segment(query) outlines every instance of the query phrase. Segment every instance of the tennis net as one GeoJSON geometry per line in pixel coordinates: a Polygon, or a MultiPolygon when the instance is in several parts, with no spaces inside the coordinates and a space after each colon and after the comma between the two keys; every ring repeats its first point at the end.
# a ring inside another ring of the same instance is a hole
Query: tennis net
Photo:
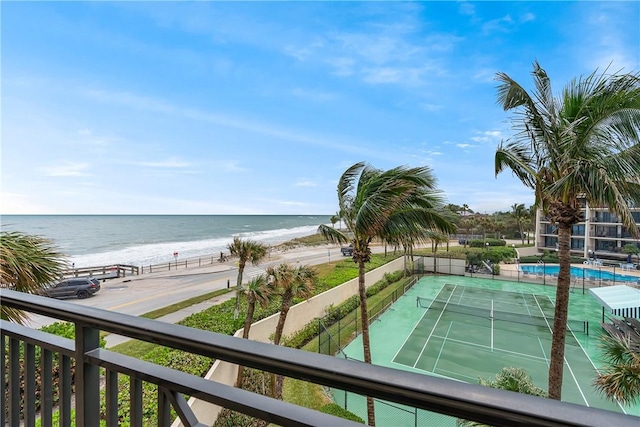
{"type": "MultiPolygon", "coordinates": [[[[530,325],[534,326],[549,327],[553,327],[553,317],[539,316],[533,315],[526,313],[517,313],[497,310],[490,308],[471,306],[430,299],[418,296],[416,306],[437,312],[451,312],[490,319],[497,321],[530,325]]],[[[567,324],[567,330],[575,332],[581,332],[588,335],[589,326],[587,321],[568,319],[567,324]]]]}

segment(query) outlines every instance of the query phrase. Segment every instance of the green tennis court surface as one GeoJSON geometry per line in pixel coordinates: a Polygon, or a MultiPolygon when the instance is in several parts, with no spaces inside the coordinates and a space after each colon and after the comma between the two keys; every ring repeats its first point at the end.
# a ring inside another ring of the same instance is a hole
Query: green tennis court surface
{"type": "MultiPolygon", "coordinates": [[[[554,307],[553,302],[547,295],[484,289],[445,283],[434,301],[417,297],[417,309],[423,310],[424,314],[395,356],[393,362],[463,381],[476,381],[479,376],[491,377],[505,366],[525,367],[528,373],[539,383],[547,377],[548,370],[554,307]]],[[[575,334],[586,333],[586,322],[572,322],[581,325],[578,331],[569,330],[567,334],[567,352],[563,393],[571,395],[576,403],[592,406],[588,400],[601,400],[591,388],[592,376],[582,374],[594,371],[593,365],[578,343],[575,334]]]]}
{"type": "MultiPolygon", "coordinates": [[[[555,287],[495,280],[449,276],[423,278],[370,327],[373,362],[378,365],[476,383],[479,377],[487,379],[492,378],[505,366],[523,367],[531,376],[536,386],[547,389],[549,360],[554,308],[555,287]]],[[[599,365],[599,344],[601,308],[592,296],[574,290],[570,295],[569,322],[566,341],[563,386],[563,401],[640,416],[640,406],[624,407],[605,399],[595,391],[592,385],[599,365]]],[[[411,408],[395,408],[383,403],[376,403],[376,415],[382,423],[389,421],[399,426],[399,418],[406,417],[408,426],[416,420],[444,425],[455,425],[455,420],[423,411],[411,414],[411,408]]],[[[348,402],[348,410],[366,417],[364,398],[354,395],[334,394],[337,403],[348,402]]],[[[362,342],[359,336],[344,351],[348,357],[362,360],[362,342]]]]}

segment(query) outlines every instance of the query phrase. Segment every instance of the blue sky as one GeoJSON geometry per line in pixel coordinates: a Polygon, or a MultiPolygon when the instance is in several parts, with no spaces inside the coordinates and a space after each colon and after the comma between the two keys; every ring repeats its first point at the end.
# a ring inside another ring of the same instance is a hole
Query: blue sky
{"type": "Polygon", "coordinates": [[[333,214],[337,209],[336,182],[347,167],[361,160],[383,170],[400,165],[431,167],[447,200],[483,213],[509,209],[515,203],[532,204],[533,194],[507,172],[495,178],[492,160],[498,143],[511,135],[509,117],[496,104],[496,72],[505,72],[531,90],[530,70],[537,59],[550,75],[557,93],[571,79],[611,65],[611,71],[636,72],[640,67],[640,2],[505,2],[6,2],[1,3],[2,214],[82,214],[333,214]]]}

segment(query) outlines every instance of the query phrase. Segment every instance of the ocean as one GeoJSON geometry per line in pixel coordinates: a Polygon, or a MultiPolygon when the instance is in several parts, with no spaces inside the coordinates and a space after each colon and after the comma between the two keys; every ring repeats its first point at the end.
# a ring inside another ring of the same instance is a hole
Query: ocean
{"type": "Polygon", "coordinates": [[[151,265],[175,260],[174,253],[178,252],[178,260],[218,254],[222,251],[227,252],[226,246],[236,236],[259,241],[269,245],[274,245],[294,238],[314,234],[320,224],[330,224],[330,215],[1,215],[0,222],[4,231],[18,231],[47,238],[78,268],[117,264],[140,266],[151,265]]]}

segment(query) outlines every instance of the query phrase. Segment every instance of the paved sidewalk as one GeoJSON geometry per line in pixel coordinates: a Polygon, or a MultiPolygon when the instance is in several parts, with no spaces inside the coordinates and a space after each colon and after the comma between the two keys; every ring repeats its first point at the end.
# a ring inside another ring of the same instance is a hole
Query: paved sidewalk
{"type": "MultiPolygon", "coordinates": [[[[205,310],[215,305],[221,304],[223,302],[235,298],[235,292],[232,291],[222,295],[217,296],[207,301],[195,304],[161,317],[156,320],[168,323],[177,323],[182,320],[191,315],[205,310]]],[[[105,337],[107,349],[131,340],[131,338],[114,334],[110,334],[105,337]]]]}

